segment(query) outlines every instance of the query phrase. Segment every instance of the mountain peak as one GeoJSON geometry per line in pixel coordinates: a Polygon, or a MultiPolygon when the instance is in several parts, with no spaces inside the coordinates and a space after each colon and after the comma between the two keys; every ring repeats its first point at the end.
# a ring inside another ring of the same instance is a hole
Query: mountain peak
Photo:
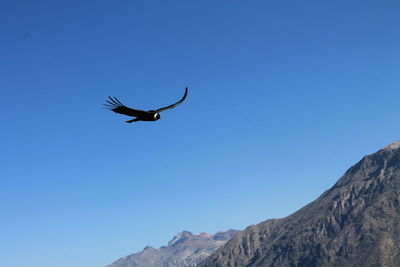
{"type": "Polygon", "coordinates": [[[395,142],[373,154],[366,156],[346,172],[333,187],[323,193],[319,198],[292,214],[284,218],[266,221],[249,227],[238,233],[229,241],[204,261],[198,267],[241,266],[253,267],[260,266],[270,267],[275,266],[306,266],[310,267],[321,266],[400,266],[400,142],[395,142]]]}
{"type": "Polygon", "coordinates": [[[168,242],[168,246],[173,246],[184,241],[188,238],[192,237],[193,235],[194,234],[189,231],[184,230],[176,235],[172,240],[168,242]]]}
{"type": "Polygon", "coordinates": [[[156,249],[151,246],[147,246],[142,250],[146,251],[144,250],[154,250],[156,249]]]}
{"type": "Polygon", "coordinates": [[[385,147],[384,150],[392,150],[400,148],[400,141],[397,141],[385,147]]]}
{"type": "Polygon", "coordinates": [[[233,230],[230,230],[226,232],[219,232],[213,235],[206,233],[202,233],[195,235],[188,231],[183,231],[179,233],[169,242],[167,246],[163,246],[158,249],[148,246],[141,252],[135,253],[122,258],[107,266],[108,267],[158,267],[162,266],[167,267],[193,267],[195,266],[218,249],[222,245],[226,243],[237,231],[233,230]]]}

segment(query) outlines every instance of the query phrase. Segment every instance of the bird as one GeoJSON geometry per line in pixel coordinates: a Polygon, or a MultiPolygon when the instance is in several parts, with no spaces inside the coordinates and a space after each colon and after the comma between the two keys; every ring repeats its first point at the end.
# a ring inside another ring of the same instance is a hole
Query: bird
{"type": "Polygon", "coordinates": [[[171,105],[161,108],[153,110],[140,110],[127,107],[119,101],[116,97],[112,97],[108,96],[109,100],[106,100],[107,104],[102,104],[111,110],[117,113],[127,115],[135,118],[125,122],[130,123],[140,121],[156,121],[162,118],[159,113],[166,110],[171,109],[179,105],[187,98],[188,89],[186,86],[184,95],[179,101],[171,105]]]}

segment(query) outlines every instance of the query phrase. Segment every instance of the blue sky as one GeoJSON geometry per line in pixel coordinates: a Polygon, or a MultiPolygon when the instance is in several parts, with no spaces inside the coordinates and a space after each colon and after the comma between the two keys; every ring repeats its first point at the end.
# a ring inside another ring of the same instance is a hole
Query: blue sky
{"type": "Polygon", "coordinates": [[[147,245],[160,247],[180,231],[187,230],[195,233],[244,228],[272,217],[283,217],[313,200],[335,183],[342,173],[362,157],[400,139],[399,108],[400,63],[399,1],[237,1],[194,0],[44,1],[2,0],[0,4],[0,86],[2,95],[1,122],[0,237],[0,256],[3,265],[10,267],[87,267],[104,266],[147,245]],[[181,97],[187,85],[190,91],[186,101],[175,109],[162,113],[162,120],[152,123],[125,124],[126,117],[110,112],[100,106],[108,95],[115,96],[127,105],[141,109],[159,108],[172,103],[181,97]]]}

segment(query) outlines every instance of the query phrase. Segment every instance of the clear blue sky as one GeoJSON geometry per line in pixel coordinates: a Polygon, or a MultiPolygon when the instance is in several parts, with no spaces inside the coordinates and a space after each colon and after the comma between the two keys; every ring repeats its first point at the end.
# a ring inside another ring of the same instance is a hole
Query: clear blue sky
{"type": "Polygon", "coordinates": [[[241,229],[269,218],[286,216],[314,199],[336,182],[346,169],[363,157],[400,138],[400,33],[400,1],[285,1],[192,0],[44,1],[1,0],[0,5],[0,82],[2,101],[1,110],[0,251],[1,265],[9,267],[90,267],[104,266],[123,256],[142,249],[146,245],[161,246],[181,230],[213,233],[219,230],[241,229]],[[115,96],[127,105],[143,109],[158,108],[172,103],[182,97],[186,85],[190,88],[188,98],[181,106],[161,114],[163,119],[153,123],[126,124],[127,117],[107,111],[101,105],[108,95],[115,96]]]}

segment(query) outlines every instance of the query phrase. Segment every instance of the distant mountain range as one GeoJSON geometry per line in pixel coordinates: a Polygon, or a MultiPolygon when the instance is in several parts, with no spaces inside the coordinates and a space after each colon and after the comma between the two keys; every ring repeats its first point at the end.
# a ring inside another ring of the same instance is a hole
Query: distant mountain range
{"type": "Polygon", "coordinates": [[[251,226],[238,233],[228,242],[215,253],[202,262],[198,267],[287,267],[341,266],[348,267],[391,267],[400,266],[400,142],[397,142],[371,155],[366,156],[359,162],[348,170],[333,187],[325,192],[316,200],[289,216],[281,219],[273,219],[251,226]]]}
{"type": "Polygon", "coordinates": [[[213,235],[205,233],[203,233],[196,235],[188,231],[184,231],[175,236],[167,245],[158,249],[148,246],[140,252],[124,257],[109,265],[106,267],[191,267],[195,266],[214,252],[222,245],[226,243],[237,231],[235,230],[230,230],[225,232],[219,232],[213,235]]]}
{"type": "Polygon", "coordinates": [[[179,234],[165,246],[158,249],[147,247],[141,252],[122,258],[107,267],[237,267],[317,267],[396,267],[400,266],[400,142],[396,142],[373,154],[366,156],[346,172],[333,187],[326,191],[317,199],[291,215],[280,219],[271,219],[249,227],[239,232],[232,230],[211,235],[207,234],[194,235],[185,231],[179,234]]]}

